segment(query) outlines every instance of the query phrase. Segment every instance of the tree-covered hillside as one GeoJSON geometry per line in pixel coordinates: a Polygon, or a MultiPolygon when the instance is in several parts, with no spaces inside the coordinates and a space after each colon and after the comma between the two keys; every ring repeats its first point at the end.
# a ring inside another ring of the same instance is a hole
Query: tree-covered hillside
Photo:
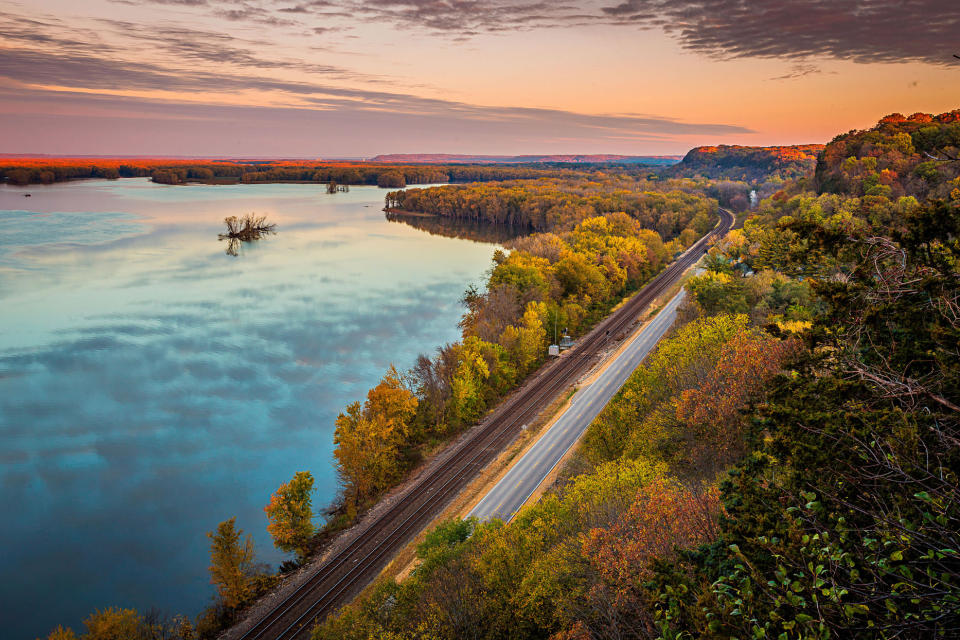
{"type": "Polygon", "coordinates": [[[948,197],[957,184],[956,180],[960,172],[960,109],[938,115],[918,113],[906,117],[896,113],[886,117],[870,130],[852,132],[838,137],[826,147],[816,166],[816,179],[820,192],[841,192],[856,196],[871,195],[897,196],[908,195],[938,198],[948,197]]]}
{"type": "Polygon", "coordinates": [[[555,640],[614,638],[951,638],[960,626],[960,193],[954,171],[953,119],[948,115],[883,120],[877,129],[840,136],[825,148],[818,192],[809,178],[791,182],[761,204],[756,214],[709,252],[705,272],[688,283],[691,298],[674,333],[631,378],[589,430],[562,483],[508,525],[452,521],[436,529],[418,549],[420,564],[403,583],[387,580],[316,631],[315,638],[551,638],[555,640]],[[918,190],[910,172],[897,174],[885,190],[863,189],[863,181],[828,179],[832,168],[867,157],[896,158],[912,171],[926,162],[926,152],[943,158],[918,190]],[[900,136],[896,155],[884,145],[900,136]]]}
{"type": "Polygon", "coordinates": [[[778,181],[795,179],[809,174],[815,166],[818,153],[823,149],[823,145],[814,144],[791,146],[753,147],[730,145],[696,147],[688,152],[680,163],[665,171],[667,175],[737,180],[752,183],[761,183],[772,179],[778,181]]]}
{"type": "MultiPolygon", "coordinates": [[[[430,531],[417,549],[417,565],[404,581],[385,578],[314,631],[314,640],[495,640],[911,638],[955,638],[960,627],[960,184],[956,112],[939,115],[887,116],[874,129],[841,135],[824,148],[819,165],[791,180],[761,175],[767,186],[779,185],[743,223],[709,251],[703,271],[687,282],[688,298],[671,333],[635,372],[591,426],[555,486],[508,525],[451,519],[430,531]]],[[[405,476],[427,450],[471,424],[540,364],[552,321],[583,331],[708,228],[717,205],[713,192],[728,198],[746,185],[740,182],[649,178],[593,172],[531,180],[408,190],[387,195],[390,207],[479,221],[517,224],[533,232],[495,254],[485,290],[467,290],[461,340],[420,358],[408,373],[391,368],[365,398],[346,407],[336,421],[336,464],[344,489],[340,508],[331,512],[331,528],[349,521],[405,476]]],[[[279,579],[256,563],[249,538],[229,519],[209,534],[216,601],[196,622],[113,608],[96,611],[84,622],[83,640],[213,638],[279,579]]],[[[312,474],[301,471],[276,490],[265,510],[276,547],[304,557],[321,543],[311,522],[312,474]]],[[[76,638],[72,630],[57,628],[49,640],[76,638]]]]}

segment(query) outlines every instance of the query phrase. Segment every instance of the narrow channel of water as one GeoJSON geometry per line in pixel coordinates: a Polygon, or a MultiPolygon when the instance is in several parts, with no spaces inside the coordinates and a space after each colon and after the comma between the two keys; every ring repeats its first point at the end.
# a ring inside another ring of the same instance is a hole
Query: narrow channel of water
{"type": "Polygon", "coordinates": [[[112,605],[193,614],[211,598],[206,532],[231,515],[255,538],[259,560],[275,564],[283,559],[270,545],[263,508],[273,490],[298,470],[311,470],[318,481],[318,507],[333,499],[337,484],[331,458],[333,423],[338,411],[374,385],[390,362],[408,368],[418,354],[458,337],[459,296],[468,284],[481,282],[494,245],[427,233],[383,218],[381,189],[354,186],[349,193],[327,194],[323,185],[160,186],[139,178],[24,188],[0,186],[0,492],[6,518],[0,533],[0,625],[4,637],[19,640],[43,636],[59,622],[76,627],[91,610],[112,605]],[[278,224],[277,234],[243,246],[235,258],[217,238],[224,216],[262,213],[278,224]]]}

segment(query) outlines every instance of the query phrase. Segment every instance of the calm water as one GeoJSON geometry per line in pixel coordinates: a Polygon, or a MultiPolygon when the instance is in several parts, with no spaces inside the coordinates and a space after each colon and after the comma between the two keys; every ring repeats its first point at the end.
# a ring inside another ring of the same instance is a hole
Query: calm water
{"type": "Polygon", "coordinates": [[[43,636],[58,622],[75,626],[94,608],[114,605],[194,614],[211,599],[206,532],[231,515],[255,538],[259,559],[274,564],[283,559],[270,545],[263,508],[271,492],[298,470],[311,470],[318,481],[318,507],[330,502],[337,488],[331,460],[333,421],[340,408],[364,395],[391,362],[406,369],[419,353],[456,338],[460,293],[489,266],[492,245],[434,235],[383,218],[381,189],[367,187],[329,196],[317,185],[162,186],[136,180],[90,181],[24,189],[0,186],[0,488],[4,517],[0,538],[0,628],[7,639],[43,636]],[[224,217],[254,211],[279,224],[277,234],[244,247],[239,257],[228,256],[217,238],[224,217]]]}

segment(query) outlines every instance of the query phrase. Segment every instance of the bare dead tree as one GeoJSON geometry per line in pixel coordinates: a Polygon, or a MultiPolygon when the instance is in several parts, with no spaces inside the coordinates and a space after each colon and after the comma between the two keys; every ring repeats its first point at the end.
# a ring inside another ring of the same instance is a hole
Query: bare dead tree
{"type": "Polygon", "coordinates": [[[228,255],[235,256],[239,254],[240,243],[258,240],[265,235],[275,234],[276,224],[267,222],[265,215],[257,215],[252,213],[241,216],[230,216],[224,219],[227,231],[218,236],[219,240],[228,240],[228,245],[225,251],[228,255]]]}
{"type": "Polygon", "coordinates": [[[276,224],[266,222],[266,216],[251,213],[241,216],[230,216],[224,219],[227,229],[227,233],[219,235],[221,239],[230,238],[235,238],[243,241],[247,241],[259,239],[263,235],[269,234],[275,232],[276,224]]]}
{"type": "MultiPolygon", "coordinates": [[[[861,294],[864,309],[881,305],[891,305],[906,299],[927,309],[930,313],[938,316],[947,324],[956,327],[960,324],[960,292],[955,288],[943,291],[943,296],[921,296],[921,286],[930,267],[913,268],[909,266],[906,251],[887,237],[869,237],[862,240],[865,248],[861,263],[869,269],[872,286],[861,294]]],[[[916,410],[926,400],[932,400],[943,409],[960,415],[960,408],[943,394],[936,370],[919,377],[897,368],[891,363],[884,350],[876,348],[862,318],[854,318],[849,335],[851,348],[845,352],[844,364],[848,373],[874,386],[884,398],[892,399],[909,409],[916,410]],[[855,354],[861,353],[860,345],[869,346],[877,361],[866,363],[855,354]]]]}

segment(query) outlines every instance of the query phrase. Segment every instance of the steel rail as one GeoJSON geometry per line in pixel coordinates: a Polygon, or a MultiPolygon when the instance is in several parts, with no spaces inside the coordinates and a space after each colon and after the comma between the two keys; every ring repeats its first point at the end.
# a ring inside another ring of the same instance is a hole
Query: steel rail
{"type": "Polygon", "coordinates": [[[239,640],[288,640],[299,636],[310,629],[308,624],[317,621],[368,574],[378,570],[383,557],[405,543],[418,526],[426,525],[435,515],[436,508],[449,500],[519,432],[519,427],[542,409],[544,401],[557,394],[583,373],[589,363],[606,343],[611,333],[615,334],[636,322],[637,314],[677,280],[705,251],[711,240],[728,232],[734,222],[734,215],[722,208],[718,224],[648,283],[621,308],[596,325],[567,356],[544,368],[486,418],[484,427],[459,445],[436,467],[425,474],[386,511],[369,524],[353,541],[324,564],[265,616],[244,633],[239,640]],[[317,593],[328,582],[334,584],[317,593]],[[345,574],[338,573],[346,565],[345,574]]]}

